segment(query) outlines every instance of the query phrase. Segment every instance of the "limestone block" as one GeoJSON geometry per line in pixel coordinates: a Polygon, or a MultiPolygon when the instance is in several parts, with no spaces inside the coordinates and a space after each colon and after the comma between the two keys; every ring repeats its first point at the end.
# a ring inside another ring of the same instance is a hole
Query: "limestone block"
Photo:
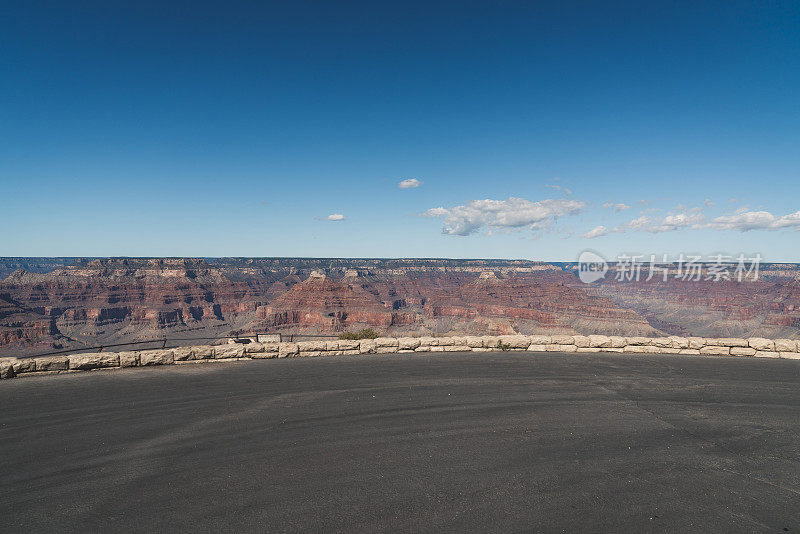
{"type": "Polygon", "coordinates": [[[678,336],[670,336],[669,338],[671,341],[671,348],[684,349],[689,348],[689,341],[687,338],[678,336]]]}
{"type": "Polygon", "coordinates": [[[528,348],[527,350],[531,352],[543,352],[547,350],[547,345],[545,344],[531,344],[528,348]]]}
{"type": "Polygon", "coordinates": [[[667,337],[655,337],[657,338],[652,338],[650,342],[651,346],[656,347],[668,347],[666,348],[672,347],[672,340],[667,337]]]}
{"type": "Polygon", "coordinates": [[[0,379],[7,379],[12,378],[16,375],[13,370],[13,365],[12,363],[14,359],[10,358],[0,358],[0,379]]]}
{"type": "MultiPolygon", "coordinates": [[[[174,357],[173,352],[170,348],[169,350],[148,350],[139,352],[139,361],[141,366],[162,365],[169,365],[174,363],[174,357]]],[[[234,345],[221,346],[219,347],[232,348],[236,348],[235,344],[234,345]]],[[[239,346],[240,350],[243,347],[239,346]]]]}
{"type": "Polygon", "coordinates": [[[264,352],[264,345],[256,341],[252,341],[243,346],[245,354],[256,354],[260,352],[264,352]]]}
{"type": "Polygon", "coordinates": [[[34,358],[24,358],[20,359],[17,359],[12,362],[13,369],[15,376],[23,373],[35,372],[37,370],[36,366],[36,362],[34,358]]]}
{"type": "Polygon", "coordinates": [[[359,351],[361,354],[374,353],[376,352],[376,344],[374,340],[364,339],[366,340],[360,340],[359,345],[359,351]]]}
{"type": "Polygon", "coordinates": [[[201,345],[192,347],[192,358],[197,360],[206,359],[210,359],[214,357],[214,346],[210,345],[201,345]]]}
{"type": "Polygon", "coordinates": [[[747,347],[749,342],[745,339],[737,338],[706,338],[706,346],[715,346],[732,347],[736,346],[743,347],[747,347]]]}
{"type": "Polygon", "coordinates": [[[798,345],[797,341],[789,339],[774,339],[775,351],[782,352],[798,352],[798,345]]]}
{"type": "MultiPolygon", "coordinates": [[[[193,353],[194,349],[193,347],[177,347],[172,349],[173,353],[173,361],[183,361],[190,360],[194,359],[193,353]]],[[[125,367],[124,366],[121,361],[121,366],[125,367]]],[[[130,350],[125,352],[131,352],[130,350]]]]}
{"type": "Polygon", "coordinates": [[[254,359],[270,359],[279,357],[279,353],[276,351],[271,351],[269,352],[262,352],[250,354],[248,356],[254,359]]]}
{"type": "Polygon", "coordinates": [[[577,336],[572,336],[573,343],[577,347],[590,347],[590,342],[589,337],[580,335],[575,335],[577,336]]]}
{"type": "Polygon", "coordinates": [[[275,343],[269,342],[271,343],[263,343],[261,344],[263,348],[263,352],[268,353],[277,353],[279,349],[279,343],[275,343]]]}
{"type": "Polygon", "coordinates": [[[445,347],[443,346],[434,346],[430,347],[430,352],[444,352],[445,347]]]}
{"type": "Polygon", "coordinates": [[[465,339],[466,344],[470,347],[476,348],[479,347],[483,347],[483,341],[481,337],[477,336],[466,336],[465,339]]]}
{"type": "Polygon", "coordinates": [[[649,347],[642,345],[627,345],[623,348],[623,352],[630,353],[644,353],[648,352],[649,347]]]}
{"type": "Polygon", "coordinates": [[[771,351],[756,351],[756,352],[754,356],[756,357],[771,358],[780,358],[780,355],[781,356],[779,352],[771,351]]]}
{"type": "Polygon", "coordinates": [[[753,337],[747,340],[750,348],[756,349],[758,351],[775,351],[775,344],[772,340],[763,338],[753,337]]]}
{"type": "Polygon", "coordinates": [[[602,335],[589,335],[589,347],[612,347],[612,341],[610,337],[602,335]]]}
{"type": "Polygon", "coordinates": [[[530,340],[529,336],[521,335],[505,335],[500,337],[501,343],[508,346],[512,349],[526,349],[530,344],[530,340]]]}
{"type": "Polygon", "coordinates": [[[565,335],[552,335],[550,344],[573,345],[574,343],[573,336],[565,335]]]}
{"type": "Polygon", "coordinates": [[[358,351],[360,344],[360,340],[339,340],[337,344],[337,349],[345,351],[354,350],[358,351]]]}
{"type": "Polygon", "coordinates": [[[233,345],[222,345],[214,347],[214,359],[231,358],[239,358],[244,357],[245,353],[244,345],[239,344],[233,345]]]}
{"type": "Polygon", "coordinates": [[[139,366],[140,362],[139,357],[139,351],[123,351],[119,353],[118,352],[120,367],[132,367],[139,366]]]}
{"type": "Polygon", "coordinates": [[[452,346],[448,346],[444,347],[446,352],[470,352],[472,348],[466,345],[454,345],[452,346]]]}
{"type": "Polygon", "coordinates": [[[497,348],[500,341],[500,336],[482,336],[483,342],[483,346],[486,348],[497,348]]]}
{"type": "Polygon", "coordinates": [[[756,349],[749,347],[732,347],[730,351],[730,355],[747,356],[752,356],[756,354],[756,349]]]}
{"type": "Polygon", "coordinates": [[[489,349],[493,349],[497,348],[497,344],[500,343],[500,336],[481,336],[481,340],[483,340],[483,347],[489,349]]]}
{"type": "Polygon", "coordinates": [[[299,352],[298,343],[283,343],[279,343],[278,353],[278,357],[281,358],[296,356],[299,352]]]}
{"type": "Polygon", "coordinates": [[[299,352],[310,351],[325,351],[327,342],[323,340],[315,340],[313,341],[301,341],[297,343],[299,352]]]}
{"type": "Polygon", "coordinates": [[[428,336],[424,336],[419,338],[420,340],[420,345],[429,346],[435,346],[439,344],[438,342],[438,338],[428,336]]]}
{"type": "Polygon", "coordinates": [[[381,354],[395,353],[399,350],[397,346],[378,346],[376,349],[376,353],[381,354]]]}
{"type": "Polygon", "coordinates": [[[264,352],[264,345],[260,343],[256,342],[252,342],[244,345],[245,354],[253,354],[260,353],[264,352]]]}
{"type": "Polygon", "coordinates": [[[420,339],[412,337],[402,337],[398,339],[398,349],[412,350],[420,346],[420,339]]]}
{"type": "Polygon", "coordinates": [[[69,367],[69,360],[67,356],[52,356],[48,357],[39,357],[34,359],[35,361],[36,371],[48,371],[67,370],[69,367]]]}
{"type": "Polygon", "coordinates": [[[731,349],[727,346],[706,346],[699,349],[700,354],[705,355],[729,355],[731,349]]]}
{"type": "Polygon", "coordinates": [[[623,348],[619,347],[603,347],[599,349],[600,352],[609,353],[621,353],[623,352],[623,348]]]}
{"type": "Polygon", "coordinates": [[[431,346],[427,345],[421,345],[415,349],[413,350],[416,352],[430,352],[431,350],[431,346]]]}
{"type": "Polygon", "coordinates": [[[796,352],[786,351],[784,351],[779,353],[781,358],[787,359],[800,360],[800,353],[796,352]]]}
{"type": "Polygon", "coordinates": [[[688,337],[689,345],[689,349],[699,349],[706,346],[706,342],[705,338],[695,337],[688,337]]]}
{"type": "Polygon", "coordinates": [[[279,343],[281,340],[279,334],[258,334],[257,337],[257,342],[264,344],[269,343],[279,343]]]}
{"type": "Polygon", "coordinates": [[[72,369],[84,370],[100,368],[115,367],[119,366],[119,356],[115,353],[86,353],[82,354],[69,355],[69,368],[72,369]]]}
{"type": "Polygon", "coordinates": [[[398,347],[398,342],[397,338],[387,337],[379,337],[374,340],[377,347],[398,347]]]}
{"type": "Polygon", "coordinates": [[[485,347],[473,347],[472,350],[472,352],[489,352],[493,350],[485,347]]]}
{"type": "Polygon", "coordinates": [[[452,343],[452,345],[457,346],[463,346],[467,345],[466,338],[463,336],[453,336],[451,337],[452,343]]]}
{"type": "Polygon", "coordinates": [[[611,347],[616,348],[622,348],[627,345],[627,341],[625,337],[617,336],[610,336],[611,343],[611,347]]]}
{"type": "Polygon", "coordinates": [[[597,347],[578,347],[576,351],[576,352],[581,353],[595,353],[599,352],[599,348],[597,347]]]}
{"type": "Polygon", "coordinates": [[[530,341],[530,345],[545,345],[551,343],[551,337],[546,335],[531,335],[529,337],[530,341]]]}
{"type": "Polygon", "coordinates": [[[633,337],[627,337],[626,340],[627,346],[641,346],[649,344],[649,338],[638,336],[633,337]]]}
{"type": "Polygon", "coordinates": [[[315,357],[323,355],[328,354],[328,352],[324,350],[314,350],[306,351],[300,350],[299,353],[299,357],[315,357]]]}
{"type": "Polygon", "coordinates": [[[346,349],[341,351],[342,355],[356,355],[360,354],[360,351],[357,347],[356,349],[346,349]]]}
{"type": "Polygon", "coordinates": [[[561,344],[549,344],[545,346],[547,351],[562,352],[576,352],[578,347],[573,344],[569,345],[561,344]]]}
{"type": "Polygon", "coordinates": [[[700,350],[698,349],[680,349],[677,354],[688,355],[698,355],[700,354],[700,350]]]}
{"type": "Polygon", "coordinates": [[[450,337],[439,337],[437,345],[442,346],[451,346],[455,344],[454,342],[454,338],[450,337]]]}

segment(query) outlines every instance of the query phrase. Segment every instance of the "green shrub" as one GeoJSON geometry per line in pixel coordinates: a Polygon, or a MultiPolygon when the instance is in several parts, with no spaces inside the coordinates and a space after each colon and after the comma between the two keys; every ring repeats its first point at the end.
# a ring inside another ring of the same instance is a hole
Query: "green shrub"
{"type": "Polygon", "coordinates": [[[373,339],[380,337],[380,334],[372,328],[365,328],[356,332],[345,332],[340,335],[338,339],[350,340],[373,339]]]}
{"type": "Polygon", "coordinates": [[[511,349],[511,348],[510,344],[504,344],[503,342],[499,342],[498,344],[498,348],[502,351],[507,351],[511,349]]]}

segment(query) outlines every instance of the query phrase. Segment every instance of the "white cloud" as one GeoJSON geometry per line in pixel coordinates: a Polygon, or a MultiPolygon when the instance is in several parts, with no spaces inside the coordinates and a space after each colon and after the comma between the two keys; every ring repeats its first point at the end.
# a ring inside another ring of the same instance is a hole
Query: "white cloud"
{"type": "Polygon", "coordinates": [[[607,235],[609,231],[605,226],[599,225],[584,234],[580,235],[580,237],[585,238],[594,238],[602,236],[607,235]]]}
{"type": "Polygon", "coordinates": [[[647,230],[654,233],[671,231],[679,229],[691,227],[703,222],[705,219],[704,213],[697,211],[691,212],[689,212],[674,214],[666,216],[659,225],[647,230]]]}
{"type": "Polygon", "coordinates": [[[627,230],[645,231],[651,233],[657,233],[673,231],[686,228],[697,227],[706,219],[700,208],[692,208],[681,213],[671,214],[666,216],[660,220],[643,215],[617,227],[612,231],[621,233],[627,230]]]}
{"type": "Polygon", "coordinates": [[[419,187],[423,182],[415,178],[405,179],[399,182],[398,187],[403,189],[419,187]]]}
{"type": "Polygon", "coordinates": [[[705,227],[721,230],[736,230],[744,232],[752,230],[777,230],[785,228],[789,228],[800,229],[800,211],[782,216],[778,217],[767,211],[745,211],[734,215],[717,217],[707,225],[705,227]]]}
{"type": "Polygon", "coordinates": [[[631,206],[624,203],[617,203],[607,202],[602,205],[602,207],[607,208],[612,208],[615,213],[629,209],[631,209],[631,206]]]}
{"type": "Polygon", "coordinates": [[[560,199],[550,199],[534,202],[525,199],[512,197],[506,200],[474,200],[464,205],[447,208],[441,207],[426,210],[425,215],[444,219],[443,233],[449,235],[459,235],[464,236],[474,234],[484,228],[493,229],[519,229],[525,227],[535,230],[545,229],[558,217],[580,213],[585,208],[585,203],[576,200],[560,199]]]}
{"type": "Polygon", "coordinates": [[[625,229],[644,230],[649,227],[653,224],[652,219],[643,215],[626,223],[616,228],[615,231],[625,231],[625,229]]]}
{"type": "Polygon", "coordinates": [[[719,216],[707,223],[702,207],[688,208],[681,212],[670,214],[660,220],[644,215],[614,228],[608,232],[623,233],[629,230],[656,233],[667,232],[682,229],[703,229],[732,230],[744,232],[755,230],[764,230],[773,231],[788,228],[800,230],[800,211],[782,216],[776,216],[767,211],[749,211],[745,208],[740,208],[733,215],[719,216]]]}
{"type": "Polygon", "coordinates": [[[347,218],[343,215],[338,213],[328,215],[325,219],[325,220],[332,221],[342,221],[346,219],[347,218]]]}

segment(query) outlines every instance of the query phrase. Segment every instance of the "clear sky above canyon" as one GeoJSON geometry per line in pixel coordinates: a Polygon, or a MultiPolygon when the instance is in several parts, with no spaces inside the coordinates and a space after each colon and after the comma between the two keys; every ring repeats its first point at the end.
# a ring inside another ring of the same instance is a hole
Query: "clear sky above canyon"
{"type": "Polygon", "coordinates": [[[0,255],[64,255],[485,257],[572,260],[587,247],[609,256],[625,253],[761,254],[770,261],[800,261],[800,2],[216,2],[7,2],[0,12],[0,255]]]}

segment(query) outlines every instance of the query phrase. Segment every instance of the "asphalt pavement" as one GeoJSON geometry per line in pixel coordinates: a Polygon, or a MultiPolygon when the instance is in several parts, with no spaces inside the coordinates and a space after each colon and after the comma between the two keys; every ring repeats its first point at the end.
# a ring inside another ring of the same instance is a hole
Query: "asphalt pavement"
{"type": "Polygon", "coordinates": [[[729,357],[508,352],[368,355],[214,363],[43,376],[0,381],[0,532],[173,532],[391,531],[688,532],[800,532],[800,361],[729,357]]]}

